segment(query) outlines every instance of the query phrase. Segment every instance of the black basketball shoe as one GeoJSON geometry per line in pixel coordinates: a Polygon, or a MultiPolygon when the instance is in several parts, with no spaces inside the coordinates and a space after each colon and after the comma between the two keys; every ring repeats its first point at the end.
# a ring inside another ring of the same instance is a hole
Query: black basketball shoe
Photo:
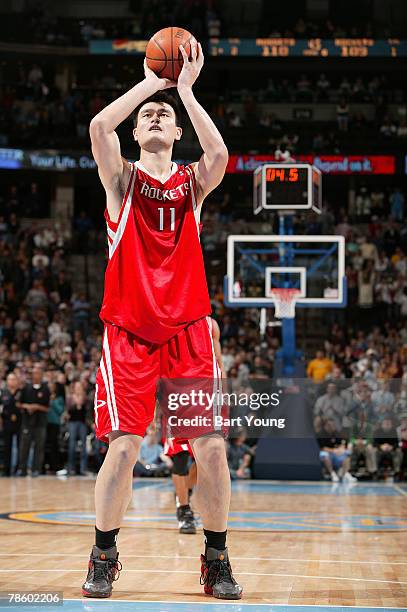
{"type": "Polygon", "coordinates": [[[201,576],[200,581],[204,588],[205,593],[220,599],[229,599],[234,600],[241,599],[242,595],[243,589],[236,581],[233,577],[231,566],[229,562],[227,548],[222,551],[212,548],[207,548],[206,555],[201,555],[201,576]]]}
{"type": "Polygon", "coordinates": [[[179,532],[182,534],[196,534],[196,526],[194,514],[192,510],[189,506],[185,507],[177,507],[177,516],[179,528],[179,532]]]}
{"type": "Polygon", "coordinates": [[[118,559],[119,555],[115,546],[107,550],[100,550],[97,546],[93,546],[88,565],[88,572],[86,580],[82,587],[82,592],[84,597],[106,598],[111,596],[112,590],[112,585],[114,581],[118,580],[122,566],[118,559]]]}

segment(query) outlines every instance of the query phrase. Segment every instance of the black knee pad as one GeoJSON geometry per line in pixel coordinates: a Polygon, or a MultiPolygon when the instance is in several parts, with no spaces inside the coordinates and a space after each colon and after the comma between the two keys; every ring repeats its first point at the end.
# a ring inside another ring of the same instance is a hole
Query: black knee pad
{"type": "Polygon", "coordinates": [[[182,476],[187,476],[189,471],[188,464],[189,460],[189,456],[190,456],[188,451],[182,451],[171,457],[172,462],[173,460],[172,474],[182,476]]]}

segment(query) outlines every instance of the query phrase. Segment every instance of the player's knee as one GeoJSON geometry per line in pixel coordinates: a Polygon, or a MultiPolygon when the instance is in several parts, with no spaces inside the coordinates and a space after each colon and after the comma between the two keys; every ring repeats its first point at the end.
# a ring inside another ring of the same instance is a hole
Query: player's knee
{"type": "Polygon", "coordinates": [[[208,471],[212,470],[216,471],[222,463],[226,461],[226,453],[224,440],[219,437],[214,437],[212,438],[207,438],[203,441],[198,441],[196,445],[194,445],[194,452],[200,465],[204,466],[208,471]]]}
{"type": "Polygon", "coordinates": [[[173,462],[172,473],[173,475],[184,476],[188,476],[188,467],[189,453],[184,451],[175,455],[171,458],[173,462]]]}
{"type": "Polygon", "coordinates": [[[133,467],[137,460],[139,445],[133,440],[128,436],[124,436],[117,439],[111,446],[109,452],[113,453],[115,457],[115,462],[119,464],[124,467],[133,467]]]}

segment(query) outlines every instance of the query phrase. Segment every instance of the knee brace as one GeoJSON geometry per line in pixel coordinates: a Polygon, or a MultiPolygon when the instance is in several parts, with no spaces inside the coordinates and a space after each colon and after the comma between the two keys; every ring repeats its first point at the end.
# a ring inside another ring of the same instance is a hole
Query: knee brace
{"type": "Polygon", "coordinates": [[[173,461],[172,474],[180,476],[187,476],[189,469],[188,467],[189,455],[188,451],[183,451],[171,457],[172,461],[173,461]]]}

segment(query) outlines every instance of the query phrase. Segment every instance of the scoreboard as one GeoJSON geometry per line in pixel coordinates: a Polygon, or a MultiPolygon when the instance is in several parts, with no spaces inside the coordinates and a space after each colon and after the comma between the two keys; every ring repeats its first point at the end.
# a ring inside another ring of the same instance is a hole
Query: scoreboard
{"type": "MultiPolygon", "coordinates": [[[[327,57],[360,58],[368,57],[385,58],[407,57],[407,39],[388,38],[390,39],[349,38],[323,39],[319,38],[305,39],[299,39],[284,37],[246,39],[234,38],[220,39],[212,38],[205,42],[205,55],[231,57],[229,56],[281,58],[290,57],[327,57]]],[[[107,55],[114,54],[127,55],[127,54],[144,56],[148,41],[127,39],[101,40],[89,40],[88,53],[107,55]]]]}
{"type": "Polygon", "coordinates": [[[387,39],[377,40],[369,38],[347,38],[325,39],[315,38],[311,39],[275,38],[239,39],[240,38],[219,39],[211,38],[208,44],[208,51],[210,56],[251,56],[283,58],[288,57],[331,57],[354,58],[375,57],[390,58],[407,57],[407,40],[396,39],[387,39]]]}
{"type": "Polygon", "coordinates": [[[253,211],[256,216],[261,210],[297,211],[311,209],[320,214],[322,196],[321,173],[318,169],[310,164],[302,163],[266,163],[255,169],[253,177],[253,211]]]}

